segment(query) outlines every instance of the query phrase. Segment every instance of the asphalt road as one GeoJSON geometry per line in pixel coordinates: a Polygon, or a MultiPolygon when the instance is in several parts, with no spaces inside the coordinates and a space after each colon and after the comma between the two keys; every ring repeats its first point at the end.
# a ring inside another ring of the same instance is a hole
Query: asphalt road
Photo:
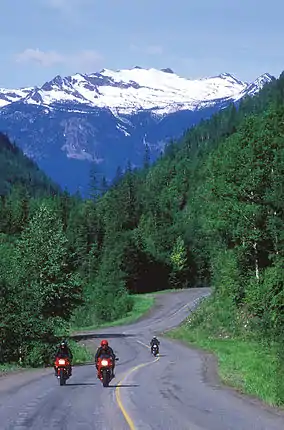
{"type": "Polygon", "coordinates": [[[158,295],[156,308],[145,317],[133,325],[102,330],[98,333],[89,333],[80,337],[96,347],[102,338],[107,338],[120,359],[116,368],[116,377],[108,388],[103,388],[101,382],[97,380],[94,365],[76,366],[73,370],[73,375],[64,387],[60,387],[51,370],[46,369],[0,377],[0,429],[7,430],[43,430],[47,429],[74,430],[110,430],[147,429],[165,430],[284,430],[284,414],[264,406],[259,402],[248,397],[237,394],[234,390],[224,387],[218,382],[212,361],[208,357],[177,342],[161,339],[161,355],[157,360],[151,356],[148,345],[152,336],[177,325],[188,315],[189,310],[195,306],[202,295],[208,294],[208,290],[195,289],[176,293],[158,295]]]}

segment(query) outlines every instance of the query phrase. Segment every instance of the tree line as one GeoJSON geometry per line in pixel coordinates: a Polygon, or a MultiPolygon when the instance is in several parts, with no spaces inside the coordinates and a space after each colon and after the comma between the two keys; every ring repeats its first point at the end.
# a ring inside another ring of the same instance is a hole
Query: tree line
{"type": "Polygon", "coordinates": [[[97,183],[95,171],[91,174],[90,196],[86,199],[63,192],[49,181],[33,164],[31,169],[22,153],[15,156],[16,147],[0,138],[0,167],[4,164],[6,174],[2,171],[0,214],[0,361],[21,361],[30,364],[41,364],[48,360],[51,348],[58,334],[68,330],[71,325],[80,327],[117,319],[130,311],[133,305],[132,294],[157,291],[162,289],[213,285],[215,300],[221,300],[236,322],[239,315],[245,314],[253,331],[269,338],[283,338],[284,328],[283,248],[284,106],[284,74],[279,79],[267,84],[258,95],[244,100],[237,106],[233,105],[187,131],[182,140],[168,145],[163,155],[151,166],[146,152],[144,166],[140,169],[132,169],[129,163],[124,173],[119,172],[112,184],[97,183]]]}

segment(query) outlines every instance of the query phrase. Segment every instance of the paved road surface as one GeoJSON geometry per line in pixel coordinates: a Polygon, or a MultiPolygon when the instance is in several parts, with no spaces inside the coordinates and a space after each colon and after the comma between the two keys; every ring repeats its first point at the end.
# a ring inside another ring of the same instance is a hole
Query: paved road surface
{"type": "Polygon", "coordinates": [[[40,370],[7,376],[0,378],[0,430],[45,430],[49,429],[72,430],[126,430],[130,429],[157,430],[284,430],[284,414],[265,407],[258,402],[237,394],[232,390],[221,387],[207,365],[203,355],[176,342],[162,339],[160,359],[153,359],[147,346],[152,335],[166,330],[179,324],[196,304],[201,296],[207,294],[209,290],[197,289],[157,296],[157,305],[149,315],[133,325],[101,330],[99,334],[88,334],[89,341],[97,345],[101,338],[108,338],[120,358],[116,370],[116,377],[109,388],[103,388],[101,382],[96,379],[93,365],[78,366],[74,368],[72,377],[65,387],[60,387],[50,369],[40,370]]]}

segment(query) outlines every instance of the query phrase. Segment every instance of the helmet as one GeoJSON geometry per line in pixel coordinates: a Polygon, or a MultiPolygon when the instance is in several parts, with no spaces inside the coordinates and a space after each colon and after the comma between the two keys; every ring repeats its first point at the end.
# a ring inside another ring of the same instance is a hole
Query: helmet
{"type": "Polygon", "coordinates": [[[102,340],[101,343],[101,347],[103,347],[103,348],[108,346],[108,341],[106,340],[102,340]]]}
{"type": "Polygon", "coordinates": [[[64,341],[63,340],[60,344],[60,348],[62,349],[67,347],[67,343],[64,341]]]}

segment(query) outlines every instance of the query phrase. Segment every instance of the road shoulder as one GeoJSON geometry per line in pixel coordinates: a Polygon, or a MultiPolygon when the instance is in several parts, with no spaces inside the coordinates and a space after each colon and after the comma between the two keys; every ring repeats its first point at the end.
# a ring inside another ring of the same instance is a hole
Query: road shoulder
{"type": "Polygon", "coordinates": [[[196,351],[201,361],[202,374],[203,382],[208,385],[214,388],[214,389],[226,391],[231,394],[240,399],[244,400],[254,406],[272,414],[284,418],[284,408],[269,405],[254,395],[248,394],[239,389],[235,387],[224,383],[220,377],[218,369],[219,365],[217,356],[213,353],[209,352],[194,344],[192,344],[184,340],[171,338],[167,333],[161,333],[160,337],[164,338],[173,343],[176,343],[188,350],[196,351]]]}

